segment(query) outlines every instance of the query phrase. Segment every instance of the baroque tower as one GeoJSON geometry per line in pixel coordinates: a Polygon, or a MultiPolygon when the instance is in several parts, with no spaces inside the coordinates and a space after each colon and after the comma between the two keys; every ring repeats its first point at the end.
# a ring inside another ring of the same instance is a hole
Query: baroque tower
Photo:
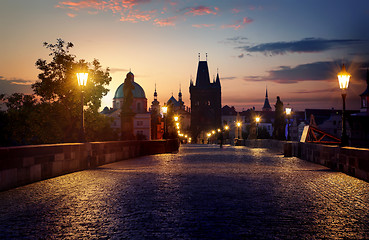
{"type": "Polygon", "coordinates": [[[200,136],[201,132],[205,133],[209,131],[214,129],[221,128],[221,88],[219,76],[217,72],[216,81],[210,82],[209,72],[208,67],[207,61],[201,61],[199,60],[197,73],[195,85],[191,79],[189,91],[190,91],[191,107],[191,133],[194,140],[200,136]]]}

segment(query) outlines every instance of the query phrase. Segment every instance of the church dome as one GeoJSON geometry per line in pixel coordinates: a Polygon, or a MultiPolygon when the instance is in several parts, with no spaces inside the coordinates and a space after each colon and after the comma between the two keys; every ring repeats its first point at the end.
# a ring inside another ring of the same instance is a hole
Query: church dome
{"type": "MultiPolygon", "coordinates": [[[[146,98],[145,95],[145,93],[143,89],[138,83],[134,82],[132,82],[132,83],[134,87],[133,91],[132,91],[134,99],[135,98],[146,98]]],[[[114,99],[123,98],[124,96],[123,89],[124,83],[122,83],[117,89],[114,96],[114,99]]]]}

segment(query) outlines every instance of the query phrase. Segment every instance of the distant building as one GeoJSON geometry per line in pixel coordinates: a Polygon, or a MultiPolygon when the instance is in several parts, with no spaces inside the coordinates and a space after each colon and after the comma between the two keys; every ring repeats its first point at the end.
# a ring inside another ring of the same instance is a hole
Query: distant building
{"type": "Polygon", "coordinates": [[[190,131],[191,117],[191,109],[186,106],[185,105],[182,99],[182,93],[180,88],[179,90],[178,97],[178,101],[172,94],[171,98],[167,101],[166,105],[168,108],[168,118],[169,116],[168,122],[167,120],[169,135],[172,131],[172,133],[178,133],[179,130],[181,134],[189,135],[190,131]],[[176,126],[174,120],[173,122],[174,117],[178,117],[179,127],[176,126]]]}
{"type": "MultiPolygon", "coordinates": [[[[149,112],[147,112],[147,99],[145,93],[143,89],[137,82],[133,81],[133,87],[134,85],[133,94],[133,102],[131,108],[135,114],[134,119],[134,133],[137,139],[142,139],[151,140],[151,116],[149,112]]],[[[120,119],[121,108],[123,104],[123,100],[124,96],[123,89],[124,83],[122,83],[117,89],[114,96],[113,101],[113,108],[109,109],[107,107],[101,112],[104,114],[113,118],[112,128],[116,128],[119,133],[121,126],[121,117],[120,119]]],[[[134,75],[130,71],[128,74],[134,75]]]]}
{"type": "Polygon", "coordinates": [[[158,139],[163,139],[164,129],[164,122],[162,117],[160,113],[161,111],[161,109],[159,101],[157,99],[157,95],[156,86],[155,84],[154,98],[150,110],[149,110],[151,114],[151,139],[155,140],[158,139]]]}
{"type": "Polygon", "coordinates": [[[218,72],[215,81],[211,82],[210,81],[208,66],[207,61],[199,61],[195,85],[191,79],[189,91],[190,91],[191,105],[191,134],[194,141],[195,141],[199,138],[205,139],[206,137],[203,135],[208,131],[213,130],[221,127],[221,86],[218,72]]]}
{"type": "Polygon", "coordinates": [[[367,69],[366,84],[366,89],[360,96],[361,104],[361,108],[359,113],[351,114],[352,124],[352,129],[350,139],[352,147],[353,146],[369,148],[369,72],[367,69]]]}

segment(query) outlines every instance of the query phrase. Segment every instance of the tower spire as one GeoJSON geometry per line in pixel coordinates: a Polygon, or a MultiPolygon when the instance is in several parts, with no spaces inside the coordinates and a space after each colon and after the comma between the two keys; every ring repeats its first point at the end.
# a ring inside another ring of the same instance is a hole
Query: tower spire
{"type": "Polygon", "coordinates": [[[272,109],[269,103],[268,97],[267,86],[266,89],[266,93],[265,98],[264,105],[262,109],[262,111],[271,111],[272,109]]]}
{"type": "Polygon", "coordinates": [[[157,93],[156,88],[156,84],[155,82],[155,87],[154,96],[154,100],[157,100],[157,93]]]}

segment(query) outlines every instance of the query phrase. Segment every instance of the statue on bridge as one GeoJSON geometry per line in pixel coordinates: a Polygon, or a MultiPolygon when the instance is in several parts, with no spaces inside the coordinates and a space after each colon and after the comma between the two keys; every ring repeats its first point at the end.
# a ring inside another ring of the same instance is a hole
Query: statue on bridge
{"type": "Polygon", "coordinates": [[[132,109],[133,99],[133,94],[132,92],[134,88],[133,81],[134,83],[134,76],[132,72],[128,72],[126,76],[123,86],[123,103],[121,109],[121,140],[131,140],[135,139],[135,137],[133,131],[133,118],[135,114],[132,109]]]}

